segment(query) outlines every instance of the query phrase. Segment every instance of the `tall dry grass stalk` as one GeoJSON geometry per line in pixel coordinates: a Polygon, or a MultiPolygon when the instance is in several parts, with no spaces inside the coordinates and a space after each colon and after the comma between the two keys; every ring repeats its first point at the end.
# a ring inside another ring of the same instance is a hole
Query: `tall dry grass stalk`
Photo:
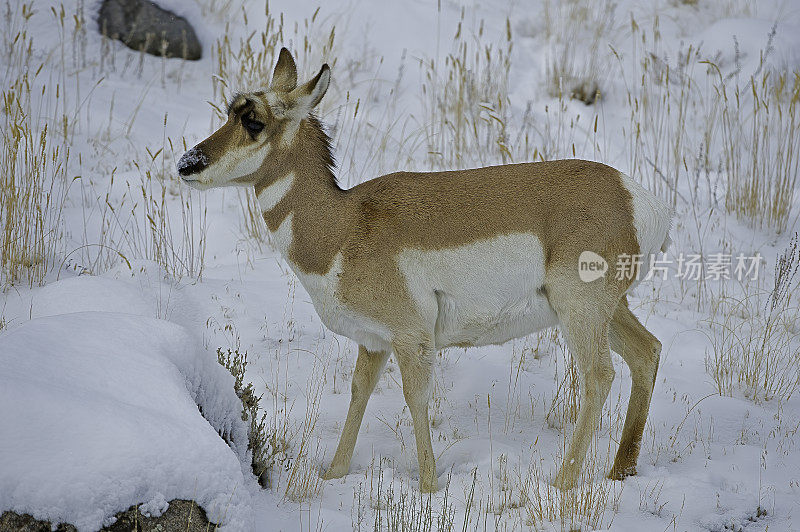
{"type": "Polygon", "coordinates": [[[554,380],[556,384],[556,388],[550,403],[545,419],[548,427],[563,430],[577,421],[580,404],[580,379],[576,363],[568,352],[564,343],[560,341],[557,345],[561,354],[561,364],[555,363],[554,380]],[[563,367],[563,373],[559,375],[559,366],[563,367]]]}
{"type": "Polygon", "coordinates": [[[245,0],[195,0],[203,16],[219,22],[233,18],[235,12],[239,11],[244,9],[245,0]]]}
{"type": "MultiPolygon", "coordinates": [[[[201,276],[205,246],[205,199],[193,200],[189,192],[178,186],[172,171],[176,149],[166,134],[166,117],[160,147],[146,148],[132,163],[141,177],[139,188],[128,181],[127,192],[120,197],[113,192],[117,171],[112,170],[108,179],[102,179],[99,192],[95,185],[99,164],[86,164],[81,156],[69,158],[76,133],[84,133],[81,111],[101,81],[97,81],[87,91],[81,75],[86,66],[86,25],[83,1],[70,8],[61,5],[50,10],[58,32],[56,41],[51,49],[38,49],[27,29],[34,17],[47,16],[48,12],[36,14],[32,2],[17,4],[6,2],[2,50],[4,63],[3,82],[2,144],[0,148],[0,203],[2,207],[0,257],[2,263],[1,286],[26,281],[32,286],[44,284],[47,273],[67,267],[79,272],[97,274],[123,260],[128,264],[135,258],[155,260],[170,276],[201,276]],[[83,227],[65,227],[64,214],[71,188],[77,179],[80,195],[72,200],[83,209],[83,227]]],[[[143,98],[118,135],[130,136],[143,98]]],[[[99,137],[105,141],[112,140],[111,123],[115,120],[113,102],[109,110],[109,130],[99,137]]]]}
{"type": "Polygon", "coordinates": [[[724,209],[757,227],[782,232],[787,229],[792,216],[800,166],[797,155],[800,150],[800,137],[797,133],[800,122],[800,72],[772,70],[768,61],[776,28],[765,36],[760,65],[754,72],[742,74],[737,42],[732,42],[731,47],[737,47],[733,72],[725,74],[709,59],[703,49],[690,46],[673,54],[662,42],[659,21],[656,17],[650,30],[643,29],[632,17],[630,25],[633,44],[631,58],[623,58],[615,50],[626,86],[629,120],[623,134],[627,142],[628,167],[631,174],[676,206],[680,202],[696,207],[699,201],[698,191],[705,189],[706,201],[715,207],[718,188],[725,192],[724,209]]]}
{"type": "Polygon", "coordinates": [[[122,261],[130,267],[133,260],[141,259],[155,262],[174,281],[185,277],[200,278],[204,270],[206,245],[207,213],[205,196],[180,185],[174,174],[174,162],[181,151],[166,135],[168,115],[164,115],[161,145],[152,149],[146,146],[143,153],[123,164],[130,167],[120,177],[115,167],[106,180],[94,184],[91,180],[82,180],[81,187],[83,214],[83,244],[68,253],[64,261],[68,265],[77,260],[82,273],[99,274],[122,261]]]}
{"type": "Polygon", "coordinates": [[[376,176],[403,168],[411,170],[421,169],[418,155],[425,145],[424,131],[416,122],[416,118],[409,114],[399,114],[398,102],[402,101],[402,82],[406,66],[406,57],[403,53],[398,71],[392,80],[385,79],[383,58],[366,51],[360,58],[347,62],[339,69],[341,78],[347,80],[343,105],[331,111],[331,133],[337,158],[340,183],[348,188],[376,176]]]}
{"type": "Polygon", "coordinates": [[[2,263],[0,285],[4,286],[25,281],[31,286],[44,284],[46,275],[59,263],[58,257],[63,255],[63,223],[62,212],[69,184],[67,173],[69,149],[48,127],[47,123],[40,127],[32,118],[33,114],[29,104],[30,86],[26,78],[13,83],[2,95],[5,112],[2,121],[2,145],[0,149],[0,203],[2,210],[2,231],[0,238],[0,256],[2,263]]]}
{"type": "Polygon", "coordinates": [[[471,35],[465,23],[465,10],[462,9],[461,18],[453,40],[453,48],[441,65],[432,59],[422,61],[421,66],[424,80],[421,90],[429,169],[452,169],[511,162],[515,159],[510,146],[508,83],[513,45],[513,39],[510,20],[506,20],[504,40],[497,44],[485,43],[483,20],[475,33],[471,35]]]}
{"type": "Polygon", "coordinates": [[[695,74],[702,56],[701,51],[690,46],[678,51],[676,63],[671,64],[661,57],[666,55],[661,38],[659,18],[655,18],[649,32],[640,26],[635,19],[631,18],[632,47],[630,72],[625,70],[625,62],[614,49],[614,53],[621,67],[627,93],[626,98],[629,114],[627,129],[623,130],[630,174],[645,183],[648,188],[668,200],[673,207],[677,205],[679,199],[686,200],[679,190],[696,173],[689,170],[688,164],[712,164],[717,132],[716,119],[718,108],[715,98],[709,96],[711,88],[706,79],[695,79],[708,73],[695,74]],[[700,132],[692,137],[691,132],[700,132]]]}
{"type": "Polygon", "coordinates": [[[215,72],[212,78],[214,103],[218,119],[226,119],[225,105],[236,92],[265,89],[269,83],[280,47],[289,45],[298,67],[298,78],[302,80],[316,73],[322,63],[328,63],[333,69],[337,62],[335,26],[331,21],[321,19],[319,7],[301,25],[297,24],[291,29],[286,28],[282,13],[276,15],[270,10],[269,1],[264,2],[264,16],[266,21],[251,31],[242,32],[245,36],[234,40],[229,36],[236,33],[231,25],[241,22],[243,28],[250,30],[247,11],[241,10],[241,21],[232,20],[227,23],[225,33],[212,45],[212,54],[215,72]]]}
{"type": "Polygon", "coordinates": [[[5,6],[6,26],[2,43],[5,66],[3,80],[0,149],[0,208],[2,212],[0,223],[0,287],[25,281],[30,286],[44,284],[47,274],[58,266],[64,253],[64,231],[63,210],[71,180],[68,176],[70,119],[65,110],[64,85],[58,81],[43,81],[45,63],[37,63],[33,39],[28,30],[28,23],[33,14],[32,2],[13,5],[7,2],[5,6]]]}
{"type": "MultiPolygon", "coordinates": [[[[322,491],[324,482],[321,477],[319,468],[322,461],[323,448],[321,438],[316,431],[326,376],[323,360],[335,355],[331,352],[319,353],[293,347],[293,337],[289,336],[285,345],[286,351],[279,347],[274,360],[271,381],[265,385],[273,403],[270,412],[260,418],[260,431],[269,435],[270,462],[271,466],[270,482],[276,492],[281,493],[284,499],[300,503],[306,502],[318,496],[322,491]],[[313,357],[309,375],[305,382],[305,392],[300,399],[306,403],[302,419],[298,422],[292,418],[291,412],[296,402],[290,398],[289,359],[295,356],[313,357]]],[[[293,319],[290,308],[287,323],[291,326],[293,319]]],[[[326,349],[333,349],[338,347],[330,345],[326,349]]]]}
{"type": "Polygon", "coordinates": [[[147,148],[141,162],[137,160],[132,161],[142,181],[134,189],[128,181],[128,192],[116,209],[123,210],[126,198],[132,199],[126,219],[117,212],[113,219],[119,224],[118,238],[122,240],[129,257],[151,260],[159,264],[172,279],[179,279],[186,276],[201,278],[204,267],[207,219],[206,201],[204,197],[179,185],[173,174],[172,163],[176,158],[176,149],[166,135],[167,115],[164,115],[161,146],[154,152],[147,148]]]}
{"type": "Polygon", "coordinates": [[[768,400],[788,400],[800,386],[800,308],[794,297],[800,285],[797,281],[796,275],[800,266],[800,246],[796,233],[789,245],[776,262],[774,287],[770,292],[746,292],[741,298],[729,297],[721,302],[725,307],[719,319],[710,321],[711,331],[708,335],[712,346],[705,356],[706,370],[711,376],[719,393],[730,396],[740,390],[746,397],[756,402],[768,400]]]}
{"type": "Polygon", "coordinates": [[[548,42],[548,52],[546,60],[546,91],[553,98],[575,98],[591,105],[600,95],[608,70],[608,39],[614,33],[616,3],[606,0],[597,1],[587,0],[569,0],[555,2],[548,0],[543,3],[541,29],[548,42]]]}
{"type": "Polygon", "coordinates": [[[780,232],[786,231],[794,206],[800,165],[800,71],[771,73],[768,69],[762,75],[752,76],[742,89],[737,85],[730,89],[720,74],[716,89],[723,106],[721,118],[724,161],[724,167],[728,177],[728,186],[725,201],[727,211],[762,228],[770,228],[780,232]]]}
{"type": "Polygon", "coordinates": [[[306,407],[304,417],[292,450],[293,457],[287,466],[288,472],[284,493],[286,499],[296,502],[304,502],[316,496],[321,492],[324,482],[320,475],[319,469],[322,453],[321,439],[315,432],[316,425],[319,415],[325,377],[321,364],[317,364],[315,357],[314,366],[307,382],[306,391],[306,407]]]}
{"type": "MultiPolygon", "coordinates": [[[[388,486],[384,485],[382,465],[384,460],[380,460],[377,475],[375,501],[376,508],[374,516],[373,529],[391,532],[448,532],[459,529],[455,520],[455,509],[450,496],[451,483],[449,477],[442,491],[441,504],[438,495],[420,493],[410,485],[400,480],[398,486],[392,481],[388,486]]],[[[374,497],[371,491],[370,498],[374,497]]]]}

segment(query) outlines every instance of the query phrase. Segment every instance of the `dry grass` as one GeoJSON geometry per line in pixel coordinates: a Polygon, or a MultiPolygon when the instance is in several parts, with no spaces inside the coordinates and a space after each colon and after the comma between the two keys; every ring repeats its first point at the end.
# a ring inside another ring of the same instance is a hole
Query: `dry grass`
{"type": "Polygon", "coordinates": [[[725,192],[725,210],[758,227],[781,232],[787,229],[791,217],[799,167],[797,154],[800,149],[800,137],[796,133],[800,120],[800,72],[772,71],[767,64],[775,31],[765,36],[760,67],[753,73],[741,74],[738,52],[734,71],[724,75],[703,50],[690,46],[675,53],[664,48],[657,17],[648,31],[631,18],[633,52],[631,58],[622,58],[615,50],[626,84],[630,123],[624,132],[631,175],[643,181],[652,190],[667,198],[674,207],[680,202],[689,203],[695,209],[700,200],[698,190],[704,190],[708,203],[715,205],[718,187],[725,192]],[[677,58],[670,62],[670,54],[677,58]]]}
{"type": "Polygon", "coordinates": [[[601,93],[608,67],[608,39],[614,32],[616,4],[610,1],[570,0],[559,2],[547,1],[543,4],[541,29],[548,43],[548,54],[546,62],[545,86],[548,94],[555,98],[575,98],[589,105],[594,103],[601,93]]]}
{"type": "MultiPolygon", "coordinates": [[[[136,215],[138,231],[126,233],[127,243],[136,257],[150,259],[161,265],[172,278],[179,279],[184,276],[201,277],[204,266],[206,222],[205,198],[198,194],[194,194],[177,183],[173,176],[172,163],[177,155],[171,141],[164,136],[160,147],[155,153],[147,149],[146,167],[134,162],[141,174],[141,184],[138,191],[141,195],[141,211],[136,215]],[[178,204],[179,217],[171,212],[175,207],[176,199],[178,204]]],[[[164,121],[165,130],[167,118],[165,114],[164,121]]]]}
{"type": "Polygon", "coordinates": [[[421,65],[424,80],[421,90],[428,161],[430,169],[451,169],[485,165],[500,162],[505,163],[514,161],[507,127],[509,120],[508,80],[513,42],[511,23],[507,19],[504,38],[497,43],[486,43],[483,21],[474,33],[466,26],[463,12],[454,38],[453,49],[441,66],[433,60],[424,60],[421,65]]]}
{"type": "Polygon", "coordinates": [[[162,136],[156,146],[144,146],[142,154],[124,163],[127,168],[124,180],[116,175],[116,168],[111,173],[110,180],[97,186],[89,180],[82,184],[84,226],[92,230],[81,235],[85,244],[69,253],[79,256],[82,273],[99,274],[119,262],[120,258],[129,266],[134,259],[141,259],[155,262],[171,280],[179,280],[185,277],[201,278],[205,262],[207,219],[205,196],[179,185],[173,174],[174,162],[186,146],[174,144],[166,134],[168,116],[164,114],[162,136]],[[123,180],[120,187],[115,187],[115,181],[123,180]]]}
{"type": "Polygon", "coordinates": [[[200,9],[203,16],[218,22],[229,20],[233,17],[235,12],[243,10],[244,6],[245,0],[194,0],[200,9]]]}
{"type": "Polygon", "coordinates": [[[686,163],[710,164],[716,139],[715,116],[717,106],[713,98],[709,98],[700,80],[695,80],[694,72],[702,56],[699,50],[691,47],[678,51],[676,64],[671,64],[661,57],[666,55],[661,40],[659,22],[656,17],[649,32],[643,28],[632,18],[630,24],[633,47],[631,72],[626,72],[625,61],[614,51],[626,82],[629,123],[623,134],[627,142],[626,149],[630,174],[641,180],[649,189],[667,199],[675,207],[680,199],[687,200],[678,190],[684,182],[688,182],[690,173],[686,163]],[[689,132],[701,132],[701,138],[688,138],[689,132]]]}
{"type": "Polygon", "coordinates": [[[561,455],[555,455],[550,462],[536,452],[525,475],[519,478],[519,488],[524,497],[524,509],[528,518],[528,524],[537,529],[557,527],[562,531],[607,528],[611,526],[622,493],[623,485],[605,478],[605,473],[610,467],[610,448],[605,449],[606,445],[600,444],[605,438],[595,437],[589,450],[585,464],[575,487],[569,490],[561,491],[550,484],[549,472],[555,470],[561,462],[566,443],[562,443],[561,455]]]}
{"type": "Polygon", "coordinates": [[[344,96],[334,94],[328,97],[344,103],[330,112],[330,130],[338,163],[339,182],[348,188],[371,178],[402,168],[415,170],[421,167],[418,155],[426,141],[421,127],[416,124],[414,115],[398,115],[398,102],[402,98],[401,85],[406,67],[404,54],[397,74],[391,79],[384,72],[383,58],[365,49],[363,55],[340,66],[338,77],[344,80],[344,96]]]}
{"type": "Polygon", "coordinates": [[[558,341],[556,345],[561,356],[561,363],[554,363],[554,374],[555,390],[545,417],[545,421],[548,427],[563,430],[567,427],[574,424],[577,419],[579,410],[579,383],[580,379],[578,369],[572,357],[568,352],[563,341],[558,341]],[[563,369],[559,376],[559,368],[563,369]]]}
{"type": "Polygon", "coordinates": [[[722,101],[721,121],[725,170],[728,176],[728,187],[725,200],[726,210],[741,219],[750,221],[759,228],[770,228],[779,232],[786,230],[794,207],[794,197],[800,169],[800,92],[800,72],[786,72],[772,73],[768,70],[759,76],[754,75],[741,89],[737,84],[730,90],[720,74],[716,89],[722,101]]]}
{"type": "Polygon", "coordinates": [[[243,9],[238,18],[227,21],[225,33],[211,46],[215,72],[212,78],[213,85],[214,105],[218,119],[225,119],[225,106],[235,93],[264,89],[271,78],[275,62],[280,48],[291,42],[290,50],[297,63],[299,81],[308,78],[326,61],[333,69],[337,62],[335,26],[332,22],[319,19],[319,8],[300,25],[295,25],[293,29],[285,27],[282,12],[276,15],[270,10],[268,2],[264,2],[265,22],[237,41],[232,41],[228,35],[232,34],[231,24],[240,24],[249,29],[247,13],[243,9]]]}
{"type": "Polygon", "coordinates": [[[315,432],[325,380],[324,369],[316,361],[307,381],[306,390],[306,406],[305,413],[293,446],[292,457],[287,465],[288,472],[284,492],[284,498],[296,502],[305,502],[321,493],[324,482],[321,477],[319,468],[323,451],[320,438],[315,432]]]}
{"type": "MultiPolygon", "coordinates": [[[[378,469],[374,495],[370,492],[370,499],[375,509],[373,525],[374,530],[393,532],[449,532],[456,529],[455,516],[455,509],[450,498],[450,478],[442,489],[442,495],[422,494],[409,483],[405,482],[401,479],[397,482],[392,478],[388,486],[384,486],[383,460],[380,460],[378,469]]],[[[375,473],[373,468],[372,475],[374,480],[375,473]]]]}
{"type": "MultiPolygon", "coordinates": [[[[122,260],[130,266],[133,259],[155,260],[173,279],[185,276],[199,277],[202,273],[205,247],[205,209],[203,200],[196,200],[174,181],[172,168],[176,153],[185,146],[175,146],[166,135],[166,114],[164,118],[164,131],[159,147],[144,146],[133,159],[125,162],[139,173],[139,186],[127,181],[127,190],[121,197],[114,192],[116,168],[110,172],[111,178],[97,186],[94,179],[100,167],[85,167],[82,156],[70,158],[70,148],[78,133],[84,133],[82,110],[102,80],[96,82],[88,90],[82,86],[80,73],[86,66],[86,22],[82,4],[69,10],[62,5],[50,13],[57,23],[58,41],[53,50],[39,50],[28,30],[28,25],[35,15],[32,2],[13,5],[7,2],[5,6],[5,29],[2,46],[5,61],[0,166],[0,200],[3,210],[0,246],[2,265],[1,286],[26,282],[31,286],[44,284],[48,274],[68,267],[79,273],[99,274],[122,260]],[[83,227],[66,229],[64,209],[75,204],[83,209],[83,227]],[[40,64],[34,57],[46,57],[40,64]]],[[[102,150],[114,153],[113,143],[131,134],[137,114],[144,101],[144,95],[132,115],[122,118],[115,115],[113,100],[109,110],[108,127],[102,136],[93,140],[102,150]],[[112,123],[123,124],[112,131],[112,123]]],[[[110,60],[108,48],[101,55],[101,71],[110,60]]]]}
{"type": "Polygon", "coordinates": [[[0,159],[0,204],[3,214],[0,226],[0,287],[25,282],[31,286],[44,284],[47,274],[57,266],[64,255],[63,246],[64,223],[62,214],[71,180],[68,176],[70,122],[65,110],[66,101],[59,82],[44,82],[43,65],[35,58],[33,38],[28,32],[28,23],[33,13],[32,2],[13,5],[7,2],[4,10],[6,25],[2,45],[6,67],[3,78],[0,159]]]}
{"type": "Polygon", "coordinates": [[[707,372],[711,375],[719,394],[732,396],[738,389],[748,398],[756,402],[768,400],[788,400],[800,385],[800,348],[798,324],[800,316],[800,310],[793,298],[800,284],[795,280],[800,263],[800,250],[796,233],[788,247],[778,259],[775,268],[775,279],[773,289],[769,292],[746,293],[740,298],[730,297],[722,302],[724,308],[720,318],[710,321],[711,331],[708,335],[711,342],[711,351],[706,353],[705,362],[707,372]]]}

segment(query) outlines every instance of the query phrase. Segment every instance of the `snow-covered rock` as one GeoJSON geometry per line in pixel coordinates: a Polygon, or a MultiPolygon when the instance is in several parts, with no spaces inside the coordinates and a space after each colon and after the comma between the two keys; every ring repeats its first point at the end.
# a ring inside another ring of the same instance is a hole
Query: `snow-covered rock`
{"type": "Polygon", "coordinates": [[[233,391],[233,378],[184,328],[165,321],[120,313],[81,312],[33,319],[0,337],[0,508],[30,514],[38,519],[75,524],[79,530],[97,530],[118,512],[140,502],[153,509],[164,506],[158,503],[178,498],[195,500],[205,509],[211,521],[224,523],[229,530],[247,529],[251,519],[249,483],[255,482],[248,470],[247,430],[240,417],[241,404],[233,391]],[[232,448],[219,436],[221,432],[233,440],[232,448]]]}

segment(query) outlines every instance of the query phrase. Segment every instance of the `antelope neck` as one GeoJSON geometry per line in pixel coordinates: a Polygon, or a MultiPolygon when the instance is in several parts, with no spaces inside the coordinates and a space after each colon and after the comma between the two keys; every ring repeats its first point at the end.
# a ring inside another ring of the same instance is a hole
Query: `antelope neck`
{"type": "Polygon", "coordinates": [[[345,240],[350,222],[349,198],[346,192],[336,187],[329,169],[325,168],[323,173],[306,165],[298,165],[267,186],[256,187],[258,202],[268,229],[277,248],[294,269],[306,274],[326,274],[330,269],[345,240]]]}

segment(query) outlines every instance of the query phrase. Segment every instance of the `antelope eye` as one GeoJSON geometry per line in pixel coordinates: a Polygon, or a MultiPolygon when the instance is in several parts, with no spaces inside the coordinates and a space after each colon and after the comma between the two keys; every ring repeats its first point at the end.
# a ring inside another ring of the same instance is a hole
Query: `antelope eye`
{"type": "Polygon", "coordinates": [[[253,136],[260,132],[264,128],[264,124],[256,120],[254,115],[252,112],[242,117],[242,124],[245,129],[253,136]]]}

